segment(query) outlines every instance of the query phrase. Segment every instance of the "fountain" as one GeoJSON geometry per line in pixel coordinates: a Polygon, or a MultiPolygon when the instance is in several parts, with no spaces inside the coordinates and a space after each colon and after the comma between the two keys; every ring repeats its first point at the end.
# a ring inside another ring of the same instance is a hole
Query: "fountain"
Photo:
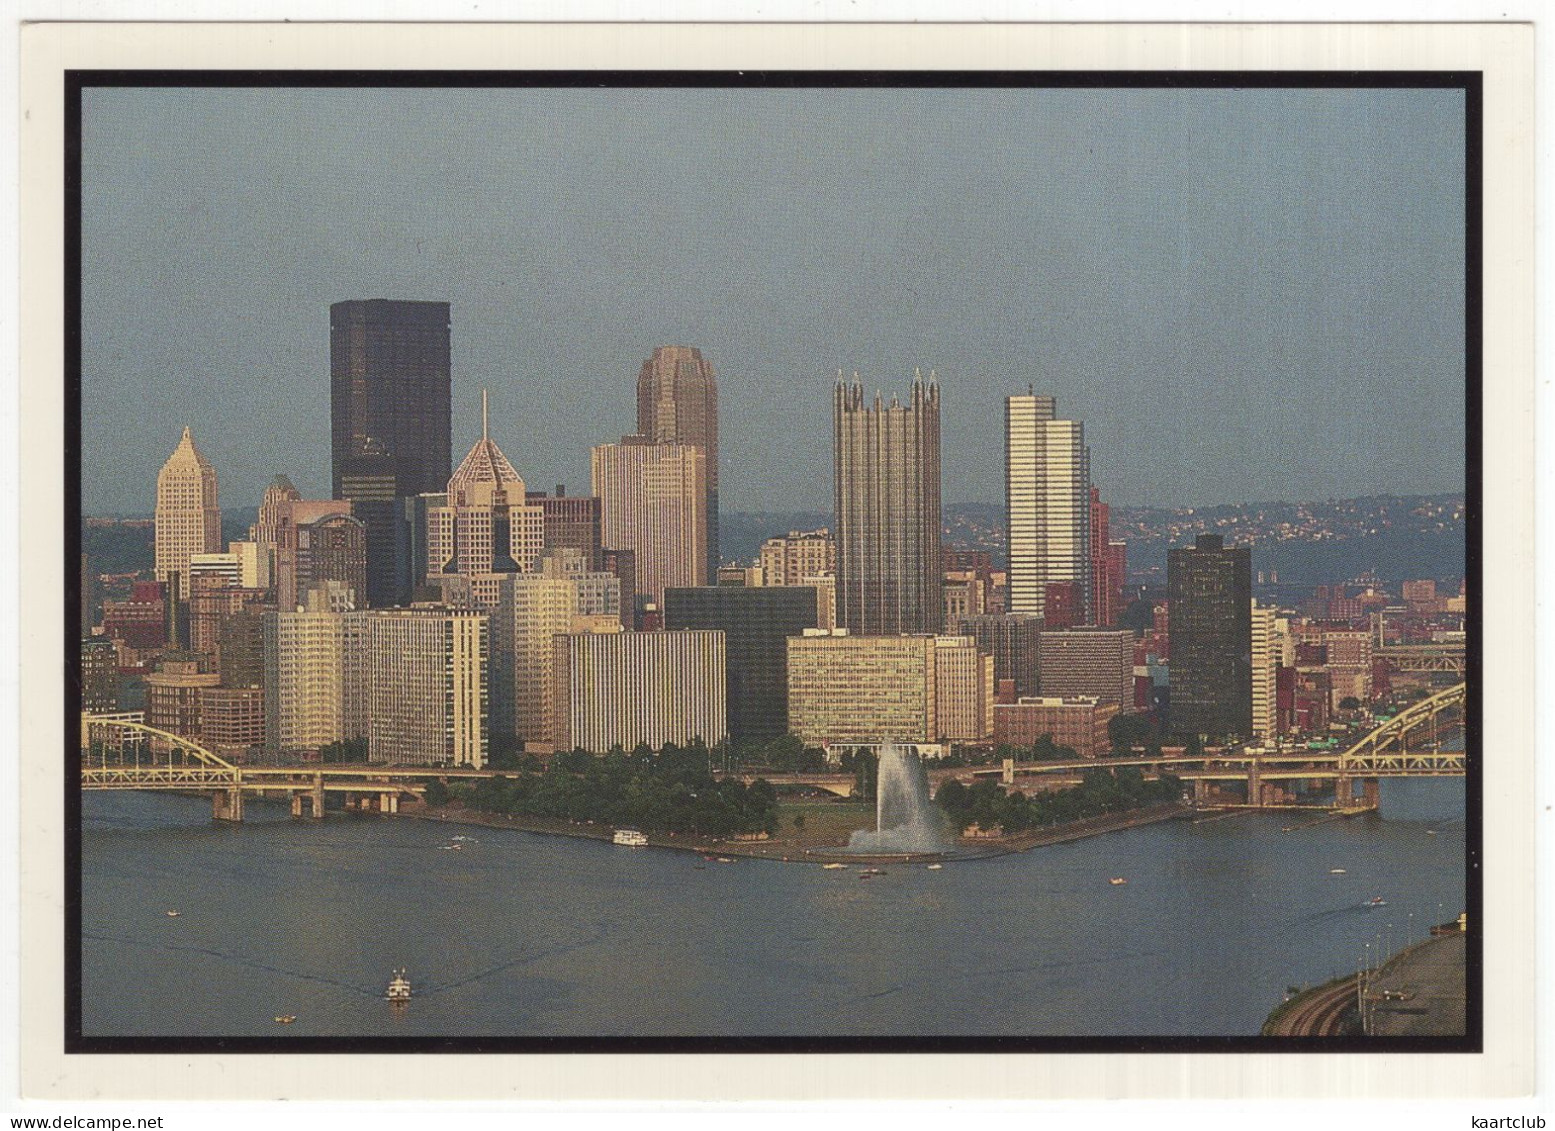
{"type": "Polygon", "coordinates": [[[874,831],[858,830],[850,836],[849,851],[862,853],[930,853],[946,851],[949,846],[937,812],[931,804],[927,780],[921,758],[916,749],[885,740],[880,749],[876,787],[877,799],[877,826],[874,831]]]}

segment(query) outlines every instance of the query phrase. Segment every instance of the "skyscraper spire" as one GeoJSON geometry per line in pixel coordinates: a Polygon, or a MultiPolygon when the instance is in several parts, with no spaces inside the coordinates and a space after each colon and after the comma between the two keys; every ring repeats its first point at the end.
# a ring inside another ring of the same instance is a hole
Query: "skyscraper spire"
{"type": "Polygon", "coordinates": [[[485,442],[489,440],[488,418],[488,391],[483,387],[482,394],[482,441],[485,442]]]}

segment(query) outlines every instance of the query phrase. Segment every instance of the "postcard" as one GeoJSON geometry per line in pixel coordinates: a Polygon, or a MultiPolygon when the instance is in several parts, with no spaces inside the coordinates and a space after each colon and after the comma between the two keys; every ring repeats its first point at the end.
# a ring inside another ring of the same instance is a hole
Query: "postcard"
{"type": "Polygon", "coordinates": [[[1531,1087],[1532,868],[1531,639],[1531,32],[1525,26],[51,25],[24,28],[24,543],[24,907],[24,1087],[35,1098],[732,1099],[1290,1095],[1512,1095],[1531,1087]],[[177,1080],[164,1067],[194,1055],[222,1072],[177,1080]],[[403,1057],[432,1051],[437,1072],[406,1073],[403,1057]]]}

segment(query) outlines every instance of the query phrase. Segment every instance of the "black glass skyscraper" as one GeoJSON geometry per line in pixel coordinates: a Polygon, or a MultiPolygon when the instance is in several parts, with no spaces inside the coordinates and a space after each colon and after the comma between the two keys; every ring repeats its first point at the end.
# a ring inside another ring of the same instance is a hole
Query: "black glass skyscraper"
{"type": "Polygon", "coordinates": [[[1250,549],[1224,547],[1221,536],[1200,534],[1193,548],[1171,549],[1169,555],[1170,731],[1178,736],[1246,737],[1252,736],[1252,646],[1250,549]]]}
{"type": "Polygon", "coordinates": [[[411,591],[410,540],[404,521],[406,498],[445,490],[451,473],[451,384],[449,303],[379,300],[337,302],[331,306],[332,485],[334,498],[353,500],[353,514],[367,526],[367,601],[378,607],[404,602],[411,591]]]}
{"type": "Polygon", "coordinates": [[[752,587],[729,586],[725,587],[670,588],[665,591],[665,626],[669,629],[717,629],[726,634],[728,729],[732,737],[775,737],[788,731],[787,640],[818,625],[817,590],[811,587],[788,586],[752,587]]]}

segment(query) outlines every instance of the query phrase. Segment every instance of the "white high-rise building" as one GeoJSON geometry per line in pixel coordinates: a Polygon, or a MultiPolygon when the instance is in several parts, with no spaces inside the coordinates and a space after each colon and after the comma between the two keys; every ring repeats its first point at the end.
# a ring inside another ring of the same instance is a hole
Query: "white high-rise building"
{"type": "Polygon", "coordinates": [[[189,573],[191,556],[221,552],[222,540],[217,475],[213,465],[194,445],[190,428],[186,426],[179,443],[158,474],[155,511],[154,564],[156,580],[166,583],[176,575],[179,583],[167,593],[170,600],[186,600],[190,592],[189,573]]]}
{"type": "Polygon", "coordinates": [[[1009,543],[1007,612],[1044,615],[1049,585],[1071,584],[1075,587],[1076,607],[1082,611],[1081,623],[1089,623],[1091,598],[1090,471],[1083,422],[1056,419],[1056,402],[1052,396],[1021,395],[1006,397],[1006,491],[1009,543]]]}
{"type": "Polygon", "coordinates": [[[488,664],[489,654],[488,618],[480,613],[428,605],[370,611],[365,617],[368,657],[368,755],[371,762],[410,764],[443,764],[481,768],[487,763],[488,664]]]}
{"type": "Polygon", "coordinates": [[[1276,624],[1278,610],[1270,606],[1261,606],[1253,599],[1251,610],[1252,700],[1252,729],[1257,736],[1268,740],[1278,733],[1277,714],[1277,675],[1281,657],[1276,624]]]}
{"type": "Polygon", "coordinates": [[[263,623],[266,731],[266,745],[272,757],[291,762],[347,737],[344,715],[342,613],[331,608],[328,591],[320,589],[305,594],[305,608],[265,613],[263,623]]]}

